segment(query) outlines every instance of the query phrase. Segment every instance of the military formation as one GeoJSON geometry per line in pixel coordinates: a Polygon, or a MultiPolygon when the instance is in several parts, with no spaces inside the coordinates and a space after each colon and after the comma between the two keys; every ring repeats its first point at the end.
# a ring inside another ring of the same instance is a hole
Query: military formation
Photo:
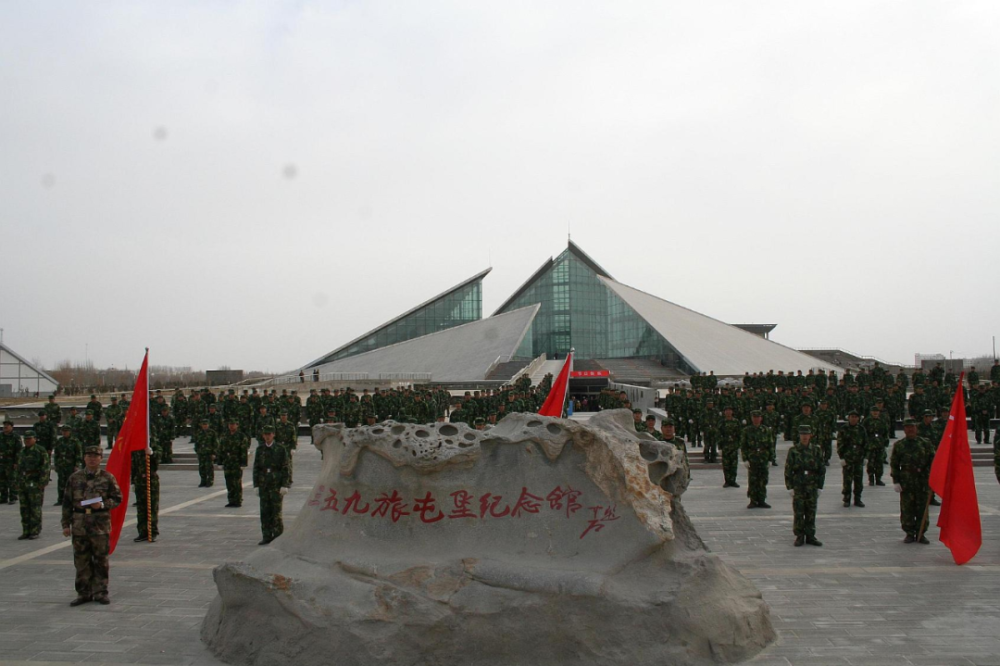
{"type": "MultiPolygon", "coordinates": [[[[703,448],[706,462],[722,462],[723,488],[737,488],[740,458],[747,469],[749,509],[766,509],[770,467],[776,466],[778,437],[792,442],[784,467],[785,489],[792,495],[794,545],[823,545],[816,537],[816,508],[835,447],[842,469],[843,507],[866,507],[861,497],[866,486],[884,486],[886,471],[900,497],[900,520],[906,543],[926,543],[927,504],[938,504],[927,486],[930,468],[947,421],[957,378],[941,369],[893,376],[877,365],[854,374],[768,372],[744,376],[742,387],[725,386],[713,374],[692,376],[690,388],[671,389],[661,403],[668,415],[656,428],[657,417],[632,408],[635,430],[676,446],[686,456],[689,448],[703,448]],[[897,420],[904,420],[904,436],[891,447],[897,420]]],[[[225,478],[228,508],[243,504],[243,469],[249,465],[252,442],[256,441],[251,480],[258,495],[263,546],[282,534],[282,501],[292,483],[299,424],[340,423],[353,428],[389,420],[418,423],[448,420],[487,430],[512,412],[538,412],[554,381],[550,374],[536,387],[526,377],[504,388],[465,392],[459,399],[440,388],[310,390],[304,402],[295,390],[175,391],[169,401],[159,390],[150,396],[150,448],[132,454],[138,541],[155,542],[158,536],[159,467],[173,461],[173,443],[178,436],[190,436],[198,461],[199,487],[213,487],[217,465],[225,478]]],[[[37,539],[41,531],[44,494],[55,470],[56,504],[62,506],[64,535],[72,536],[77,573],[77,605],[89,601],[107,603],[108,510],[125,500],[112,476],[101,470],[100,419],[108,424],[108,448],[112,447],[130,406],[125,393],[105,406],[93,395],[83,411],[71,407],[67,418],[51,396],[31,429],[19,436],[7,420],[0,435],[0,503],[21,504],[22,539],[37,539]]],[[[968,411],[977,442],[990,443],[990,425],[1000,406],[1000,364],[995,364],[986,383],[974,371],[966,388],[968,411]]],[[[597,402],[599,409],[632,409],[625,392],[603,390],[597,402]]],[[[995,472],[1000,482],[1000,438],[993,433],[995,472]]]]}

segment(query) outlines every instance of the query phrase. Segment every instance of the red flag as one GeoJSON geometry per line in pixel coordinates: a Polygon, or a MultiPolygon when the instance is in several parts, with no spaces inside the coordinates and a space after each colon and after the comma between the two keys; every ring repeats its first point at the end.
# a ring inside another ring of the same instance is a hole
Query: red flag
{"type": "Polygon", "coordinates": [[[568,355],[566,360],[559,374],[555,380],[545,401],[537,413],[540,415],[547,416],[562,417],[566,398],[568,391],[568,384],[572,366],[572,360],[573,352],[571,351],[568,355]]]}
{"type": "Polygon", "coordinates": [[[126,515],[129,504],[132,452],[147,450],[149,438],[148,360],[148,349],[138,375],[129,407],[125,419],[114,443],[112,451],[104,468],[115,477],[121,490],[123,499],[118,506],[110,510],[111,526],[109,554],[114,552],[126,515]]]}
{"type": "Polygon", "coordinates": [[[950,549],[956,564],[964,564],[973,558],[982,545],[981,521],[968,437],[968,429],[963,390],[964,373],[962,373],[952,405],[948,423],[935,456],[929,479],[930,487],[941,497],[942,503],[937,524],[940,528],[939,540],[950,549]]]}

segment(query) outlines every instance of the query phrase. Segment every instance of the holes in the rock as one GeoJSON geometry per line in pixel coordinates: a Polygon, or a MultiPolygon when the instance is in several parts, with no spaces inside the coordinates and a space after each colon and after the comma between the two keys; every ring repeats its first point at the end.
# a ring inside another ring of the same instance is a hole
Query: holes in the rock
{"type": "Polygon", "coordinates": [[[476,435],[472,433],[466,433],[463,438],[469,441],[473,441],[476,439],[476,435]]]}
{"type": "Polygon", "coordinates": [[[414,433],[416,437],[425,438],[429,437],[430,433],[428,431],[424,430],[420,429],[422,430],[418,430],[414,433]]]}
{"type": "Polygon", "coordinates": [[[467,448],[472,446],[474,442],[468,441],[462,441],[464,442],[459,442],[458,446],[461,448],[467,448]]]}
{"type": "Polygon", "coordinates": [[[449,439],[446,439],[445,442],[445,444],[451,445],[453,444],[453,440],[449,439]]]}
{"type": "Polygon", "coordinates": [[[447,436],[453,436],[458,434],[458,430],[455,426],[448,424],[442,426],[438,429],[441,434],[447,436]]]}
{"type": "Polygon", "coordinates": [[[661,482],[668,473],[670,468],[668,464],[664,462],[656,462],[648,465],[648,470],[650,481],[656,485],[660,485],[661,482]]]}
{"type": "Polygon", "coordinates": [[[371,431],[371,432],[376,435],[384,433],[384,429],[382,428],[376,428],[371,431]]]}
{"type": "Polygon", "coordinates": [[[542,422],[537,420],[532,420],[534,421],[529,421],[526,425],[531,428],[538,427],[542,425],[542,422]]]}
{"type": "Polygon", "coordinates": [[[405,426],[401,425],[396,425],[391,428],[391,433],[394,435],[398,435],[402,434],[405,430],[405,426]]]}
{"type": "Polygon", "coordinates": [[[393,442],[392,446],[397,449],[401,447],[402,445],[402,441],[398,439],[393,442]]]}
{"type": "Polygon", "coordinates": [[[658,452],[651,447],[640,443],[639,448],[640,454],[642,458],[648,461],[653,461],[657,460],[659,456],[658,452]]]}
{"type": "Polygon", "coordinates": [[[414,457],[416,457],[417,453],[416,450],[411,449],[411,455],[414,457]]]}
{"type": "Polygon", "coordinates": [[[550,423],[546,427],[549,433],[557,435],[562,433],[562,429],[556,424],[550,423]]]}

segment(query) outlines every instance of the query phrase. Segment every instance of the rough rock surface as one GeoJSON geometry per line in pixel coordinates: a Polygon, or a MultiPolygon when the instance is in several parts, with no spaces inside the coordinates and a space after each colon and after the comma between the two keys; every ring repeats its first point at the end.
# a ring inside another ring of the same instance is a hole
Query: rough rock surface
{"type": "Polygon", "coordinates": [[[487,432],[445,422],[425,426],[390,423],[353,429],[322,425],[314,428],[315,444],[324,454],[323,470],[296,522],[281,538],[242,561],[223,564],[214,571],[219,593],[204,622],[202,638],[226,662],[257,664],[424,664],[443,665],[572,664],[701,664],[734,662],[753,656],[774,638],[767,606],[751,583],[704,548],[678,500],[687,485],[688,469],[680,451],[634,432],[628,410],[599,413],[586,423],[515,413],[487,432]]]}

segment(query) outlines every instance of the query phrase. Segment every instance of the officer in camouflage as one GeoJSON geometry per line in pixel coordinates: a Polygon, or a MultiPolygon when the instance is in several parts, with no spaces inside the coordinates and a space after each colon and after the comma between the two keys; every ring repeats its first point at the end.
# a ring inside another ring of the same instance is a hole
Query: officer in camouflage
{"type": "Polygon", "coordinates": [[[773,439],[771,431],[763,425],[763,413],[759,410],[752,410],[751,415],[751,425],[743,429],[740,438],[740,449],[748,471],[748,496],[750,500],[747,508],[772,508],[766,501],[768,479],[773,439]]]}
{"type": "Polygon", "coordinates": [[[869,415],[862,424],[867,436],[867,469],[869,486],[884,486],[882,479],[887,453],[889,428],[878,406],[872,406],[869,415]]]}
{"type": "Polygon", "coordinates": [[[197,456],[200,481],[199,487],[210,487],[214,485],[214,463],[219,446],[219,439],[215,431],[210,428],[210,422],[208,418],[201,418],[193,435],[194,448],[197,456]]]}
{"type": "Polygon", "coordinates": [[[825,480],[826,467],[823,452],[818,446],[810,443],[812,428],[808,425],[800,425],[798,434],[799,440],[788,452],[785,467],[785,484],[792,497],[794,514],[793,529],[795,536],[794,546],[798,547],[806,543],[816,546],[823,546],[815,536],[815,520],[818,498],[822,491],[825,480]]]}
{"type": "Polygon", "coordinates": [[[63,536],[72,538],[76,574],[76,589],[78,597],[69,604],[74,607],[93,600],[105,605],[110,603],[108,594],[110,530],[111,526],[109,511],[121,503],[122,493],[113,475],[100,468],[102,452],[99,445],[85,448],[84,455],[85,469],[77,471],[68,479],[63,502],[62,518],[63,536]]]}
{"type": "Polygon", "coordinates": [[[258,491],[260,503],[260,519],[263,539],[257,545],[266,545],[281,535],[283,531],[282,510],[283,498],[290,484],[288,473],[289,468],[287,448],[275,443],[275,426],[265,425],[261,433],[263,441],[256,450],[253,472],[253,485],[258,491]]]}
{"type": "Polygon", "coordinates": [[[723,419],[718,422],[718,434],[722,458],[724,477],[724,487],[730,487],[739,488],[737,481],[739,462],[740,438],[742,426],[733,416],[733,408],[727,405],[723,412],[723,419]]]}
{"type": "Polygon", "coordinates": [[[904,543],[917,542],[928,545],[929,541],[921,532],[925,506],[929,496],[928,478],[934,455],[933,447],[930,442],[917,436],[917,422],[913,419],[907,419],[904,423],[905,437],[895,443],[890,459],[890,469],[895,491],[900,494],[900,519],[902,528],[905,533],[904,543]]]}
{"type": "Polygon", "coordinates": [[[40,533],[42,524],[42,507],[44,500],[44,490],[49,481],[50,469],[50,460],[47,451],[41,446],[36,444],[36,434],[32,429],[24,433],[24,446],[19,455],[17,467],[21,519],[23,532],[19,539],[37,539],[40,533]]]}

